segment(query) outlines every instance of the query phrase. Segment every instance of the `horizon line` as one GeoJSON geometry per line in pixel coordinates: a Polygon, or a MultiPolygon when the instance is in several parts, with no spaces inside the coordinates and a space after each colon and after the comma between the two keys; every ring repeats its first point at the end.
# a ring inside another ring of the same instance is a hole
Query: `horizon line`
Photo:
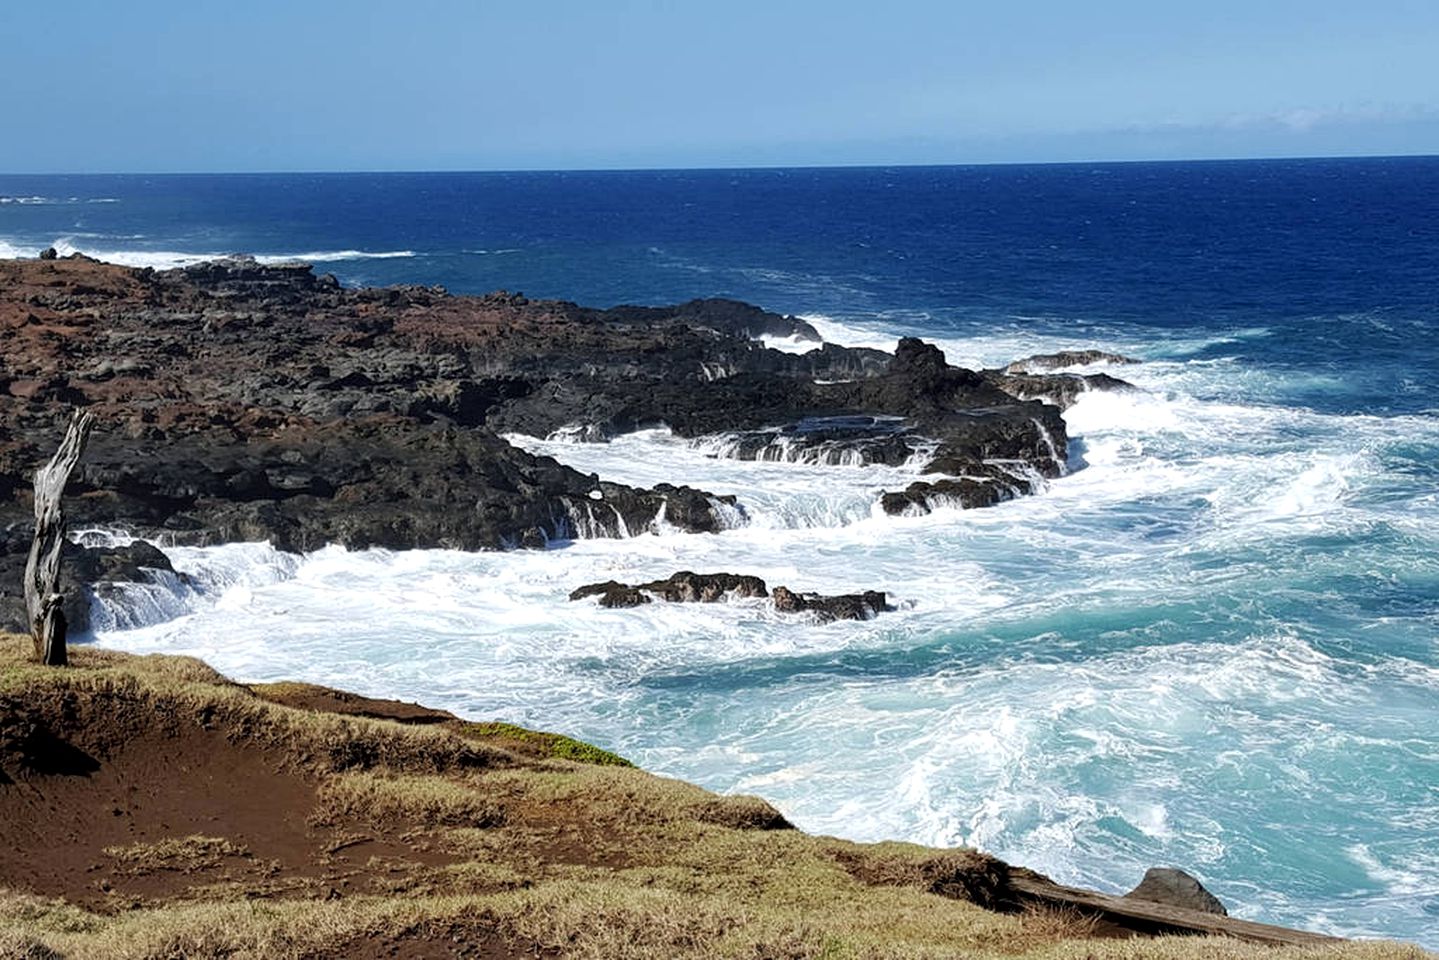
{"type": "Polygon", "coordinates": [[[465,167],[395,168],[232,170],[195,170],[16,172],[0,171],[0,177],[134,177],[347,175],[514,174],[661,173],[814,170],[931,169],[981,167],[1011,167],[1167,164],[1215,164],[1257,162],[1292,162],[1330,160],[1372,160],[1439,159],[1439,153],[1420,153],[1277,155],[1177,158],[1122,158],[1055,160],[989,160],[933,163],[912,161],[674,166],[504,167],[484,168],[465,167]]]}

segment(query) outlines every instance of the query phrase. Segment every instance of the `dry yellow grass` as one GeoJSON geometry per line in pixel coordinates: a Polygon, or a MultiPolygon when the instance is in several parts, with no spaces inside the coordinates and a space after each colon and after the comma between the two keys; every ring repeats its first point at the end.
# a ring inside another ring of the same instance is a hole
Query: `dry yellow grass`
{"type": "Polygon", "coordinates": [[[320,787],[318,821],[350,818],[373,822],[404,820],[424,825],[486,828],[501,826],[505,820],[504,808],[492,800],[484,789],[475,784],[436,776],[415,775],[399,776],[359,772],[339,775],[326,780],[320,787]]]}
{"type": "MultiPolygon", "coordinates": [[[[163,735],[203,726],[234,742],[261,744],[315,786],[310,824],[337,823],[358,845],[396,821],[423,857],[352,870],[343,897],[295,880],[260,889],[244,878],[219,878],[178,895],[141,898],[136,909],[100,913],[16,890],[0,890],[0,957],[153,960],[160,958],[299,958],[370,956],[407,938],[483,945],[492,955],[549,956],[595,960],[698,958],[873,960],[1027,957],[1046,960],[1233,960],[1261,956],[1275,960],[1418,960],[1416,948],[1388,943],[1271,949],[1215,938],[1092,940],[1090,920],[1060,911],[1001,912],[987,908],[1002,900],[1003,865],[975,851],[929,849],[906,844],[855,844],[789,830],[770,806],[755,798],[728,798],[618,764],[519,755],[496,747],[488,734],[318,713],[277,705],[188,658],[123,656],[78,646],[70,670],[46,670],[27,664],[29,641],[0,636],[0,722],[67,717],[78,739],[100,711],[163,735]]],[[[107,856],[126,865],[199,867],[248,854],[246,837],[216,825],[216,836],[188,834],[111,848],[107,856]]],[[[107,763],[125,763],[125,743],[84,743],[107,763]]]]}
{"type": "Polygon", "coordinates": [[[125,867],[140,871],[163,869],[188,871],[220,865],[228,857],[251,857],[251,851],[243,845],[234,843],[224,838],[192,835],[178,838],[168,838],[155,842],[138,842],[122,846],[105,847],[104,853],[125,867]]]}

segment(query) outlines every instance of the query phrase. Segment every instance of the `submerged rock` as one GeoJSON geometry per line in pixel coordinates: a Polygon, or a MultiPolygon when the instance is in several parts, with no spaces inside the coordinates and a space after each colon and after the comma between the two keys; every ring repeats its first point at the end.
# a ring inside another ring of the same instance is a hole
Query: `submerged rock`
{"type": "Polygon", "coordinates": [[[1068,409],[1085,393],[1093,391],[1123,392],[1138,389],[1128,382],[1105,373],[1086,374],[1068,373],[1025,373],[1015,374],[984,370],[984,375],[997,387],[1015,398],[1024,400],[1037,399],[1056,405],[1061,409],[1068,409]]]}
{"type": "Polygon", "coordinates": [[[1227,909],[1197,879],[1179,868],[1155,867],[1148,870],[1139,885],[1124,896],[1128,898],[1164,904],[1196,911],[1227,916],[1227,909]]]}
{"type": "Polygon", "coordinates": [[[1091,365],[1099,363],[1126,364],[1135,364],[1141,361],[1123,355],[1094,349],[1064,350],[1053,353],[1033,355],[1013,362],[1007,365],[1003,372],[1010,374],[1019,374],[1055,370],[1069,367],[1091,365]]]}
{"type": "Polygon", "coordinates": [[[1073,405],[1082,394],[1092,391],[1122,391],[1136,389],[1131,383],[1106,373],[1055,372],[1065,368],[1103,363],[1120,364],[1134,364],[1140,361],[1118,354],[1092,349],[1084,349],[1036,355],[1012,362],[1003,368],[981,371],[984,378],[995,387],[1018,399],[1038,399],[1065,409],[1073,405]]]}
{"type": "Polygon", "coordinates": [[[877,464],[900,466],[936,447],[935,442],[912,432],[901,418],[831,417],[809,419],[775,429],[736,432],[695,442],[697,447],[711,457],[751,461],[799,463],[821,465],[867,466],[877,464]]]}

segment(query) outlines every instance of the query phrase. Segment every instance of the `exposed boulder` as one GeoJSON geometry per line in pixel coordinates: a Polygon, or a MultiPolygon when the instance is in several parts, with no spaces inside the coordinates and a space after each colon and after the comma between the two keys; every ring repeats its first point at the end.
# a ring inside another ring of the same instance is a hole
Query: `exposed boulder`
{"type": "Polygon", "coordinates": [[[90,606],[96,594],[109,584],[152,582],[156,572],[168,573],[184,581],[185,575],[175,571],[168,557],[150,542],[138,540],[123,546],[86,547],[75,543],[67,543],[62,550],[61,579],[62,592],[65,597],[64,610],[68,627],[72,633],[82,633],[90,628],[90,606]]]}
{"type": "Polygon", "coordinates": [[[594,596],[599,598],[598,602],[600,606],[608,608],[627,608],[652,603],[652,598],[640,589],[614,580],[584,585],[573,590],[568,596],[571,601],[579,600],[594,596]]]}
{"type": "Polygon", "coordinates": [[[699,574],[683,570],[668,578],[630,586],[613,580],[581,586],[570,593],[569,599],[576,600],[598,595],[600,606],[615,608],[639,606],[655,599],[671,602],[694,602],[711,603],[734,597],[745,598],[769,596],[764,580],[757,577],[727,573],[699,574]]]}
{"type": "Polygon", "coordinates": [[[660,521],[686,532],[712,532],[724,528],[734,498],[713,496],[689,487],[662,485],[653,491],[600,481],[546,457],[536,457],[487,432],[389,415],[347,418],[324,425],[237,436],[245,425],[230,420],[169,432],[161,443],[148,443],[106,422],[94,435],[87,458],[77,473],[76,488],[86,495],[76,499],[71,513],[77,523],[123,524],[140,532],[155,531],[173,542],[191,544],[230,540],[269,540],[280,549],[303,552],[334,543],[352,547],[488,549],[535,545],[580,537],[620,538],[657,530],[660,521]]]}
{"type": "MultiPolygon", "coordinates": [[[[88,547],[68,541],[61,549],[60,590],[65,599],[63,608],[69,632],[74,635],[89,630],[89,609],[94,596],[108,584],[152,582],[156,572],[167,573],[183,580],[185,575],[176,572],[165,554],[148,542],[136,541],[126,546],[88,547]]],[[[32,526],[25,523],[16,523],[0,530],[0,630],[27,632],[29,628],[21,587],[32,526]]]]}
{"type": "Polygon", "coordinates": [[[976,372],[948,366],[939,347],[907,337],[892,355],[831,345],[801,356],[713,341],[648,350],[644,358],[610,350],[586,359],[584,370],[570,373],[577,356],[558,358],[534,391],[491,409],[486,423],[500,430],[590,442],[602,441],[639,428],[664,425],[683,438],[699,439],[736,457],[850,464],[903,463],[921,448],[975,462],[998,459],[1027,463],[1047,477],[1062,473],[1067,437],[1059,409],[1035,399],[1018,399],[976,372]]]}
{"type": "Polygon", "coordinates": [[[1012,362],[1002,369],[981,371],[986,380],[999,389],[1018,399],[1039,399],[1067,410],[1083,394],[1090,391],[1122,391],[1135,389],[1131,383],[1106,373],[1055,372],[1074,367],[1104,363],[1120,365],[1141,362],[1122,355],[1095,349],[1083,349],[1036,355],[1012,362]]]}
{"type": "Polygon", "coordinates": [[[669,579],[641,585],[640,589],[655,593],[665,600],[673,602],[713,602],[730,597],[751,598],[769,596],[765,582],[758,577],[725,573],[709,574],[698,574],[686,571],[672,575],[669,579]]]}
{"type": "Polygon", "coordinates": [[[608,608],[625,608],[643,605],[654,601],[711,603],[731,598],[772,598],[776,611],[784,613],[812,612],[820,622],[843,619],[863,620],[892,609],[883,592],[875,591],[836,596],[825,596],[813,593],[799,593],[782,586],[775,589],[772,595],[763,580],[758,577],[725,573],[703,574],[684,571],[665,579],[634,585],[611,580],[580,586],[569,594],[570,601],[598,597],[599,605],[608,608]]]}
{"type": "Polygon", "coordinates": [[[1143,900],[1203,912],[1227,916],[1227,909],[1198,880],[1183,870],[1166,867],[1156,867],[1148,869],[1139,885],[1124,896],[1129,899],[1143,900]]]}
{"type": "Polygon", "coordinates": [[[917,338],[907,337],[899,340],[893,358],[890,362],[888,372],[895,376],[923,376],[927,377],[942,375],[949,369],[945,355],[940,348],[917,338]]]}
{"type": "Polygon", "coordinates": [[[798,593],[780,585],[774,589],[772,596],[775,608],[779,612],[789,613],[808,612],[814,614],[820,622],[839,620],[870,620],[879,613],[892,610],[883,591],[866,591],[862,593],[832,596],[824,596],[813,593],[798,593]]]}
{"type": "Polygon", "coordinates": [[[929,481],[917,481],[902,491],[882,493],[880,504],[885,513],[892,515],[911,514],[927,514],[938,508],[947,507],[965,509],[988,507],[1031,492],[1031,485],[1025,479],[1013,477],[1004,482],[992,478],[974,477],[961,477],[929,481]]]}
{"type": "Polygon", "coordinates": [[[62,553],[63,563],[70,577],[77,582],[90,583],[103,581],[114,582],[141,582],[147,579],[147,571],[156,570],[175,573],[172,563],[163,551],[146,541],[138,540],[123,546],[88,547],[68,542],[62,553]]]}

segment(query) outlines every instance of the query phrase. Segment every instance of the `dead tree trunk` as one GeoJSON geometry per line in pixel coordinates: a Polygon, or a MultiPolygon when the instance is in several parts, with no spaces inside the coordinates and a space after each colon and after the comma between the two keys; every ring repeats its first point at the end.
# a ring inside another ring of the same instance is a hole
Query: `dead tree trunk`
{"type": "Polygon", "coordinates": [[[66,646],[66,623],[62,608],[63,595],[58,591],[60,562],[66,531],[62,499],[69,478],[82,455],[93,423],[93,415],[78,409],[72,417],[60,447],[47,465],[36,472],[34,486],[35,533],[26,568],[24,588],[27,610],[37,658],[45,665],[64,666],[68,662],[66,646]]]}

